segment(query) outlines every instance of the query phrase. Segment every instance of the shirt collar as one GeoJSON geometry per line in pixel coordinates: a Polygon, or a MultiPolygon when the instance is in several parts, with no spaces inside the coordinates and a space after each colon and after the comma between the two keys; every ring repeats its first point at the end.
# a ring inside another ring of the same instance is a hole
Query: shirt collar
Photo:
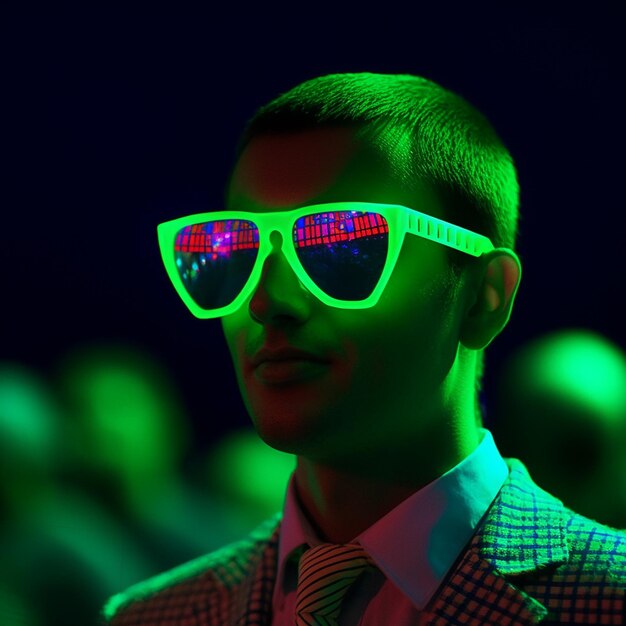
{"type": "MultiPolygon", "coordinates": [[[[508,475],[509,469],[499,452],[490,431],[479,427],[481,441],[474,451],[447,472],[410,496],[355,538],[372,558],[383,573],[418,609],[422,610],[464,547],[470,540],[478,523],[494,500],[508,475]]],[[[279,541],[277,583],[282,585],[287,559],[293,556],[294,551],[307,543],[312,547],[322,543],[300,506],[295,492],[295,472],[289,480],[284,508],[279,541]]]]}

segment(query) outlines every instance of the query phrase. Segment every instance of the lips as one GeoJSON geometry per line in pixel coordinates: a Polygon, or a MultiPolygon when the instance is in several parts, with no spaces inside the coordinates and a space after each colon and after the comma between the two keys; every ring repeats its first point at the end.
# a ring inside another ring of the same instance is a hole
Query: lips
{"type": "Polygon", "coordinates": [[[256,368],[262,363],[269,361],[309,361],[317,363],[329,363],[330,360],[314,353],[290,346],[283,346],[283,347],[271,349],[266,347],[262,348],[255,354],[251,360],[253,367],[256,368]]]}
{"type": "Polygon", "coordinates": [[[267,360],[260,363],[254,370],[254,375],[258,381],[268,385],[298,384],[317,379],[327,371],[329,366],[327,363],[314,362],[310,360],[299,359],[295,360],[267,360]]]}

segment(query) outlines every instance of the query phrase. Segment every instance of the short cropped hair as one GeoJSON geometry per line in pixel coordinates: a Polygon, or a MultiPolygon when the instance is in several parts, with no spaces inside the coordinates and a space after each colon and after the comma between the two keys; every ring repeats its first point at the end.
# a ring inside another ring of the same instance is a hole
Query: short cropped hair
{"type": "MultiPolygon", "coordinates": [[[[441,197],[447,221],[487,236],[496,247],[515,248],[519,217],[519,187],[516,169],[511,155],[486,117],[459,95],[426,78],[408,74],[385,74],[362,72],[330,74],[306,80],[258,109],[243,130],[236,152],[237,159],[251,140],[258,135],[292,132],[327,126],[352,126],[387,158],[392,176],[408,190],[415,190],[419,181],[429,183],[441,197]]],[[[447,247],[452,273],[457,277],[472,257],[447,247]]],[[[484,367],[484,349],[477,358],[476,397],[481,390],[484,367]]]]}

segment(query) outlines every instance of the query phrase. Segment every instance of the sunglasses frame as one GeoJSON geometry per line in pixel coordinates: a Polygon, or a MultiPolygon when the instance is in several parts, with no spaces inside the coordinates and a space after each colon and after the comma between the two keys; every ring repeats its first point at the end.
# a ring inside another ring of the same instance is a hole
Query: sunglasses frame
{"type": "Polygon", "coordinates": [[[376,306],[396,265],[406,233],[430,240],[476,257],[494,249],[492,242],[484,236],[402,205],[361,202],[332,202],[301,207],[292,210],[261,213],[241,211],[222,211],[189,215],[161,223],[157,227],[158,240],[162,259],[168,275],[178,294],[193,315],[200,319],[212,319],[229,315],[238,310],[257,286],[265,260],[272,253],[271,234],[276,231],[282,235],[281,249],[292,269],[306,288],[323,303],[329,306],[345,309],[364,309],[376,306]],[[372,212],[381,214],[388,223],[388,254],[381,276],[374,290],[366,299],[358,301],[344,301],[331,297],[318,287],[299,262],[293,240],[292,230],[296,220],[307,215],[334,211],[372,212]],[[220,220],[249,220],[254,222],[259,231],[259,244],[258,255],[249,278],[236,298],[228,306],[206,311],[195,302],[185,287],[176,265],[174,247],[177,233],[186,226],[220,220]]]}

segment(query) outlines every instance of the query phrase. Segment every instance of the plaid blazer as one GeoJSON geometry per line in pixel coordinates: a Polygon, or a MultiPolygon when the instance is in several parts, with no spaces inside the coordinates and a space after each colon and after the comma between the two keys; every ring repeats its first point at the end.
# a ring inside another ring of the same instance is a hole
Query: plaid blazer
{"type": "MultiPolygon", "coordinates": [[[[609,527],[575,513],[533,482],[524,464],[517,459],[506,458],[510,473],[494,501],[479,523],[473,536],[423,611],[419,624],[476,626],[485,624],[517,626],[536,624],[626,624],[626,532],[609,527]]],[[[110,599],[102,611],[103,624],[110,626],[270,626],[271,604],[277,569],[278,541],[282,516],[280,511],[243,539],[134,586],[110,599]]]]}

